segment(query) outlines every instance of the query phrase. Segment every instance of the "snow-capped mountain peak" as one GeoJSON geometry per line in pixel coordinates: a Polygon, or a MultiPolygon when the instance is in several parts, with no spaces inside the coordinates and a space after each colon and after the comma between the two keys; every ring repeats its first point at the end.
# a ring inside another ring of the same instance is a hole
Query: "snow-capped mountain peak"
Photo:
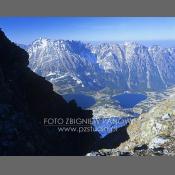
{"type": "Polygon", "coordinates": [[[123,44],[112,43],[108,42],[95,44],[91,43],[84,43],[79,41],[59,40],[52,40],[45,38],[41,38],[34,41],[27,50],[30,57],[30,67],[39,74],[45,77],[57,86],[73,89],[81,88],[94,90],[108,87],[121,90],[159,90],[175,84],[175,48],[162,48],[158,46],[147,47],[136,42],[126,42],[123,44]]]}
{"type": "Polygon", "coordinates": [[[36,40],[31,44],[37,46],[41,46],[46,47],[50,40],[49,39],[40,37],[40,38],[36,40]]]}

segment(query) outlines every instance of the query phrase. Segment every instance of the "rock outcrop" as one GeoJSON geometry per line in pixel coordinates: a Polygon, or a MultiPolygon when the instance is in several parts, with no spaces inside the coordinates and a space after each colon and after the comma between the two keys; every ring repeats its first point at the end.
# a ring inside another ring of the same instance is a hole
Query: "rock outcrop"
{"type": "Polygon", "coordinates": [[[127,129],[127,132],[129,136],[129,140],[128,140],[120,145],[119,147],[114,149],[100,150],[99,151],[101,155],[104,154],[111,156],[125,155],[142,156],[152,155],[150,156],[159,155],[169,155],[174,156],[175,154],[175,95],[172,94],[168,99],[161,102],[154,107],[148,112],[147,113],[143,113],[139,118],[133,119],[127,129]]]}
{"type": "MultiPolygon", "coordinates": [[[[60,95],[56,94],[53,90],[52,84],[48,82],[42,77],[34,73],[27,67],[29,63],[27,52],[22,49],[8,39],[2,31],[0,31],[0,155],[84,155],[91,150],[92,146],[98,137],[98,134],[91,132],[58,132],[57,127],[47,127],[43,125],[43,118],[48,117],[52,118],[59,117],[65,118],[68,117],[84,119],[92,119],[92,111],[84,110],[76,106],[76,103],[67,103],[60,95]]],[[[87,127],[92,127],[90,123],[87,127]]]]}
{"type": "Polygon", "coordinates": [[[123,144],[119,149],[133,151],[135,147],[137,147],[140,145],[147,145],[149,149],[145,152],[149,155],[149,153],[154,154],[154,151],[157,155],[157,150],[159,153],[161,149],[162,150],[162,154],[173,155],[175,155],[175,102],[175,96],[171,95],[173,96],[170,97],[166,100],[160,103],[151,109],[148,113],[142,114],[139,118],[132,121],[130,126],[128,128],[128,133],[130,137],[130,140],[123,144]]]}

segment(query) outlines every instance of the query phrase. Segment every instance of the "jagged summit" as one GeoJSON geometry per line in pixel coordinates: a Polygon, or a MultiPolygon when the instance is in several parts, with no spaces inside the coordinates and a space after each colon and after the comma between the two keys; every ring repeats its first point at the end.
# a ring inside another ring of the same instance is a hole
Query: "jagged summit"
{"type": "Polygon", "coordinates": [[[32,45],[39,46],[46,47],[47,45],[51,40],[49,39],[40,37],[40,38],[34,41],[33,41],[32,45]]]}
{"type": "Polygon", "coordinates": [[[135,41],[124,41],[123,45],[126,46],[136,46],[134,47],[138,46],[142,46],[141,45],[139,42],[135,41]]]}

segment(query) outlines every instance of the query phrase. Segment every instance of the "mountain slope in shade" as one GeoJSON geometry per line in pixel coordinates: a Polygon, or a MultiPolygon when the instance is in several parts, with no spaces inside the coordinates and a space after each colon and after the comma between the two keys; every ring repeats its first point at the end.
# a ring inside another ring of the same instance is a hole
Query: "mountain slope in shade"
{"type": "MultiPolygon", "coordinates": [[[[0,138],[0,155],[82,155],[87,154],[98,137],[98,134],[91,132],[58,132],[57,127],[47,127],[43,125],[43,118],[48,117],[52,118],[61,117],[64,119],[67,117],[88,119],[92,118],[92,111],[84,110],[76,106],[74,102],[67,103],[60,95],[56,94],[53,90],[52,84],[46,81],[45,79],[34,73],[27,67],[29,62],[27,52],[16,45],[9,40],[1,30],[0,32],[0,129],[1,133],[0,138]]],[[[90,123],[87,127],[91,127],[90,123]]],[[[39,54],[37,51],[35,55],[39,54]]]]}
{"type": "Polygon", "coordinates": [[[27,50],[29,54],[30,66],[32,70],[40,75],[45,77],[56,86],[60,86],[64,89],[85,90],[95,90],[102,89],[106,87],[109,87],[113,89],[124,90],[161,90],[175,84],[175,49],[171,48],[162,48],[158,46],[147,47],[134,42],[127,42],[123,44],[112,43],[94,44],[89,44],[75,41],[57,40],[53,41],[48,39],[41,38],[33,42],[27,50]]]}

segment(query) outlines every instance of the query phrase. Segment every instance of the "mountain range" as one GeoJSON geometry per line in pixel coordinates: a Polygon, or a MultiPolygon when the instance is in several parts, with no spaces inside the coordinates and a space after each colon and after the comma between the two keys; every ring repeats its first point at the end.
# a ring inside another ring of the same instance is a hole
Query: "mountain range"
{"type": "MultiPolygon", "coordinates": [[[[45,39],[36,40],[31,46],[18,46],[7,38],[4,33],[0,29],[0,127],[0,155],[4,156],[25,155],[90,155],[142,155],[175,155],[175,131],[174,127],[175,115],[175,96],[172,90],[169,96],[147,112],[143,113],[137,118],[133,119],[129,126],[127,125],[101,139],[97,132],[84,132],[80,133],[74,132],[58,132],[57,127],[48,127],[43,124],[43,119],[48,116],[52,119],[59,116],[66,117],[72,116],[76,119],[91,119],[93,116],[91,110],[84,110],[77,106],[75,101],[66,102],[62,96],[53,91],[53,85],[42,77],[31,71],[29,67],[39,74],[56,83],[68,86],[69,82],[62,83],[59,78],[62,74],[62,80],[66,81],[71,79],[74,84],[70,84],[73,88],[98,89],[108,86],[114,88],[117,86],[123,88],[126,83],[126,89],[143,89],[147,90],[152,89],[162,89],[173,85],[174,69],[174,48],[162,48],[158,46],[146,47],[136,43],[127,43],[120,45],[113,43],[107,43],[95,45],[74,41],[66,41],[62,40],[56,41],[45,39]],[[136,82],[139,86],[134,87],[132,82],[136,82]],[[123,84],[116,84],[117,80],[123,82],[123,84]],[[29,53],[29,54],[23,49],[19,47],[24,47],[29,53]],[[123,78],[118,78],[122,74],[123,78]],[[63,78],[67,76],[67,80],[63,78]],[[147,86],[140,86],[145,85],[145,81],[147,86]]],[[[86,126],[93,128],[91,123],[86,126]]]]}
{"type": "Polygon", "coordinates": [[[111,89],[116,89],[120,91],[130,90],[131,91],[137,91],[162,90],[175,84],[175,48],[164,48],[157,45],[149,47],[143,45],[135,42],[126,42],[118,44],[114,42],[96,43],[84,43],[79,41],[59,40],[53,40],[45,38],[39,38],[28,46],[24,48],[29,54],[29,67],[38,74],[44,77],[57,87],[65,91],[74,91],[89,90],[96,91],[107,87],[111,89]]]}

